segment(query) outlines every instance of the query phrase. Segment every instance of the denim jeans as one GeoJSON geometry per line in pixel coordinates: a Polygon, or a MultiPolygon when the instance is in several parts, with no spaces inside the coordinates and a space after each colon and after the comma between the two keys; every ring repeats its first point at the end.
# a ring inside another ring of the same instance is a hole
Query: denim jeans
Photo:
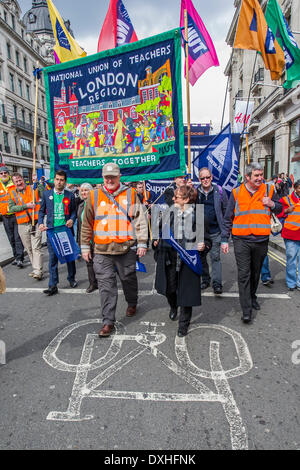
{"type": "MultiPolygon", "coordinates": [[[[215,234],[209,234],[212,242],[212,247],[210,251],[211,267],[212,272],[211,274],[213,287],[222,286],[222,266],[220,258],[221,235],[219,232],[215,234]]],[[[202,279],[204,281],[210,282],[209,266],[207,260],[207,254],[201,257],[201,259],[203,268],[202,279]]]]}
{"type": "Polygon", "coordinates": [[[300,241],[296,241],[292,240],[284,239],[286,247],[286,283],[288,288],[300,287],[300,241]],[[298,270],[298,275],[297,272],[297,265],[299,261],[298,270]]]}
{"type": "MultiPolygon", "coordinates": [[[[47,245],[49,256],[49,288],[54,287],[56,287],[59,281],[58,268],[58,264],[59,262],[49,239],[48,237],[47,239],[47,245]]],[[[70,283],[74,281],[75,281],[76,269],[75,261],[74,261],[67,263],[68,276],[67,278],[70,283]]]]}
{"type": "Polygon", "coordinates": [[[271,275],[269,265],[269,260],[268,255],[267,255],[264,260],[261,271],[261,281],[264,282],[265,282],[271,279],[271,275]]]}

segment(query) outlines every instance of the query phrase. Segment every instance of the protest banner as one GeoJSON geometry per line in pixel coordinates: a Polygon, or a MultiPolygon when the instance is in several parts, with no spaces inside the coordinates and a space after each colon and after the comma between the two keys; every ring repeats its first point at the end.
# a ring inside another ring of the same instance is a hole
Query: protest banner
{"type": "Polygon", "coordinates": [[[80,254],[80,250],[70,229],[64,225],[47,230],[47,235],[49,239],[55,253],[60,263],[63,264],[77,260],[80,254]]]}
{"type": "Polygon", "coordinates": [[[181,37],[178,29],[160,35],[104,52],[44,69],[49,127],[51,179],[58,168],[66,171],[69,183],[79,184],[83,182],[98,183],[102,175],[102,168],[106,163],[113,162],[120,166],[123,181],[145,180],[150,178],[161,179],[183,174],[185,170],[185,161],[182,108],[181,71],[181,37]]]}

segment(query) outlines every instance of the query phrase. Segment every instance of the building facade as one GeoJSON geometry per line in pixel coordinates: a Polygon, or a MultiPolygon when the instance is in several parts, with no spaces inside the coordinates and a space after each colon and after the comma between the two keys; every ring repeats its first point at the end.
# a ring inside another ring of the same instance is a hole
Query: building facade
{"type": "MultiPolygon", "coordinates": [[[[248,134],[250,161],[259,161],[265,169],[265,178],[269,179],[274,175],[282,172],[293,175],[295,181],[300,178],[300,86],[290,90],[286,90],[282,87],[286,77],[285,70],[280,81],[271,81],[270,72],[265,69],[263,61],[258,53],[255,63],[256,51],[233,49],[232,57],[227,66],[225,72],[229,79],[230,107],[230,119],[233,126],[234,113],[237,100],[247,100],[250,95],[250,101],[254,101],[254,110],[248,134]]],[[[292,31],[299,47],[300,47],[300,35],[295,33],[300,33],[300,0],[277,0],[292,31]]],[[[234,43],[238,21],[241,0],[234,0],[235,14],[225,42],[232,47],[234,43]]],[[[241,172],[243,173],[248,157],[245,139],[243,140],[240,164],[241,172]]],[[[264,11],[268,0],[259,0],[264,11]]]]}
{"type": "MultiPolygon", "coordinates": [[[[31,9],[23,16],[17,0],[0,0],[0,149],[6,166],[12,171],[18,171],[27,179],[31,179],[33,166],[34,135],[36,89],[36,80],[32,72],[36,67],[43,68],[54,63],[53,52],[54,39],[46,0],[33,0],[31,9]]],[[[36,155],[36,168],[49,168],[49,138],[44,80],[43,75],[38,84],[37,136],[36,155]]]]}

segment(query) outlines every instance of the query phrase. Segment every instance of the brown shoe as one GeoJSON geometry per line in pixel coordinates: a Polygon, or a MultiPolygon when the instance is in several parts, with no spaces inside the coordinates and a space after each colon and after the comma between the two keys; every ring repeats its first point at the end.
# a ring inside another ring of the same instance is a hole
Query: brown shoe
{"type": "Polygon", "coordinates": [[[99,337],[109,337],[111,333],[112,333],[114,329],[114,325],[104,325],[100,331],[99,333],[99,337]]]}
{"type": "Polygon", "coordinates": [[[129,307],[129,305],[126,311],[126,316],[129,317],[133,317],[136,313],[136,309],[137,307],[135,306],[129,307]]]}

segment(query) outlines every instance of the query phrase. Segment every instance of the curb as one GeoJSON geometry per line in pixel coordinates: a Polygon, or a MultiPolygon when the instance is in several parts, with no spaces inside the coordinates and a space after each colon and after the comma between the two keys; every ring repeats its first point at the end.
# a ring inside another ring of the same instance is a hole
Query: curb
{"type": "Polygon", "coordinates": [[[4,267],[11,263],[14,259],[14,257],[11,257],[11,258],[1,261],[0,262],[0,267],[4,267]]]}
{"type": "Polygon", "coordinates": [[[269,245],[273,248],[285,255],[286,254],[286,250],[285,247],[281,246],[278,244],[272,241],[269,241],[269,245]]]}

